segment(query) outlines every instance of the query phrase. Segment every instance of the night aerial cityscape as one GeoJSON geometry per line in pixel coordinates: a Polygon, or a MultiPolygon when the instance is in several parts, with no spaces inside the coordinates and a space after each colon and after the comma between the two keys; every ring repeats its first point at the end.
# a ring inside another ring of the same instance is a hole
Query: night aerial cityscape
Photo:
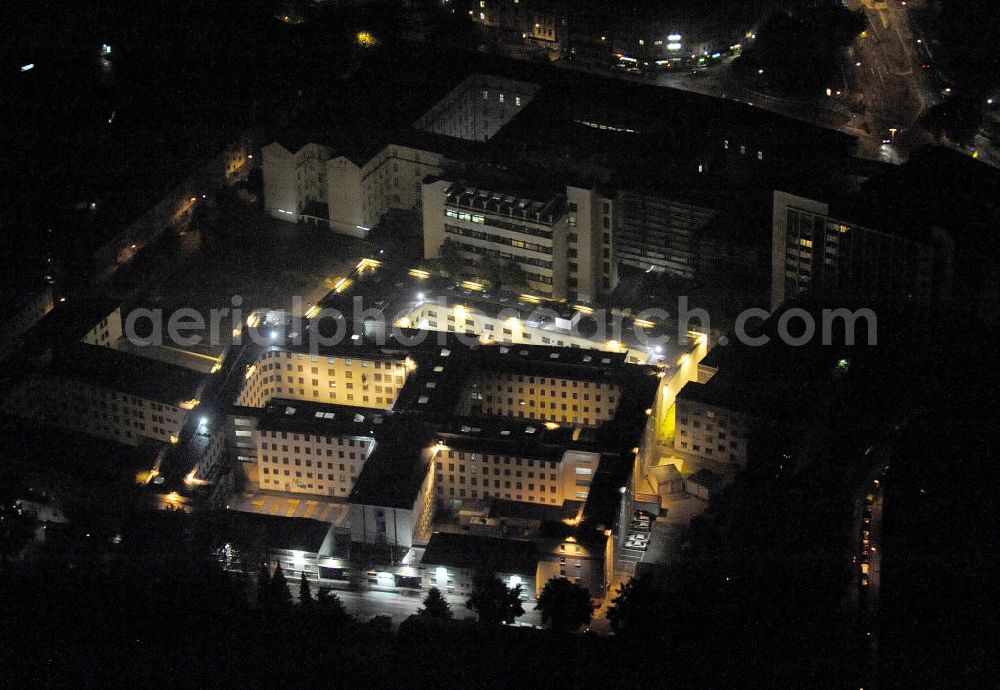
{"type": "Polygon", "coordinates": [[[993,0],[81,0],[15,3],[0,22],[0,247],[0,683],[5,687],[329,687],[874,688],[997,687],[1000,631],[994,592],[1000,571],[1000,401],[994,379],[1000,361],[1000,6],[993,0]]]}

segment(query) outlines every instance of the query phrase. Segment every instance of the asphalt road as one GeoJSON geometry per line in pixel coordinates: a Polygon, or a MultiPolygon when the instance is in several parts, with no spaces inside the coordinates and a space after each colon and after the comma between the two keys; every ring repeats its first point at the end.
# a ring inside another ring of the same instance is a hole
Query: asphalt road
{"type": "MultiPolygon", "coordinates": [[[[866,151],[888,161],[897,162],[908,141],[908,131],[927,107],[936,101],[917,50],[917,44],[909,23],[908,9],[898,0],[888,0],[888,10],[864,10],[869,19],[868,35],[858,39],[853,49],[854,63],[852,67],[853,89],[862,95],[866,106],[865,119],[872,135],[867,147],[877,147],[878,151],[866,151]],[[883,139],[890,139],[889,146],[883,145],[883,139]]],[[[850,9],[858,9],[861,2],[850,0],[847,4],[850,9]]]]}
{"type": "MultiPolygon", "coordinates": [[[[412,594],[378,590],[358,591],[334,588],[335,593],[344,605],[347,612],[360,621],[366,621],[376,615],[389,615],[392,619],[392,624],[395,628],[404,620],[418,611],[426,594],[423,589],[412,594]]],[[[445,594],[445,598],[451,606],[454,617],[460,619],[468,617],[475,618],[475,613],[465,607],[466,597],[445,594]]],[[[534,602],[522,604],[526,613],[517,619],[517,623],[541,626],[540,613],[534,609],[534,602]]],[[[289,576],[289,587],[293,597],[297,601],[299,594],[299,582],[297,577],[289,576]]],[[[315,580],[310,582],[314,596],[320,585],[315,580]]]]}
{"type": "Polygon", "coordinates": [[[852,551],[852,574],[855,584],[849,590],[847,604],[852,609],[855,631],[859,641],[859,673],[864,687],[874,685],[878,675],[877,667],[878,655],[878,616],[881,578],[881,569],[883,497],[881,482],[884,478],[890,455],[888,448],[874,447],[870,450],[875,466],[866,478],[857,488],[854,495],[855,512],[854,519],[854,543],[852,551]],[[872,496],[869,516],[865,515],[866,498],[872,496]],[[862,584],[863,565],[867,565],[867,585],[862,584]]]}

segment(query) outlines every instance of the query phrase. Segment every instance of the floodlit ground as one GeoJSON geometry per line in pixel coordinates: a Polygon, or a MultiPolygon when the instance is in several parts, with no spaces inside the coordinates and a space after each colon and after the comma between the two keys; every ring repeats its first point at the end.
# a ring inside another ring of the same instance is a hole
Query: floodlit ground
{"type": "Polygon", "coordinates": [[[325,499],[323,497],[299,494],[288,494],[280,492],[266,492],[251,490],[232,500],[228,507],[233,510],[274,516],[306,518],[328,522],[340,526],[345,526],[347,515],[346,503],[325,499]]]}

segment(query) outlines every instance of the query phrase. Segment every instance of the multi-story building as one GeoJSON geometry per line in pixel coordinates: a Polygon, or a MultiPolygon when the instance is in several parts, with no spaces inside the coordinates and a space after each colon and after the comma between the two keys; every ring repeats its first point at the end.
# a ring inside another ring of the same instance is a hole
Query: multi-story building
{"type": "Polygon", "coordinates": [[[0,291],[0,296],[5,304],[0,315],[0,360],[12,351],[19,337],[34,325],[54,308],[53,292],[51,286],[47,286],[8,299],[9,295],[0,291]]]}
{"type": "Polygon", "coordinates": [[[490,139],[526,106],[531,102],[540,86],[528,82],[484,74],[475,73],[465,78],[443,98],[436,103],[412,125],[417,130],[473,142],[484,142],[490,139]]]}
{"type": "Polygon", "coordinates": [[[725,403],[711,395],[712,389],[690,383],[678,396],[676,407],[675,450],[707,460],[739,467],[746,466],[750,431],[755,421],[745,410],[726,408],[725,403]]]}
{"type": "MultiPolygon", "coordinates": [[[[648,271],[651,267],[688,279],[717,256],[729,265],[742,255],[747,236],[764,249],[768,241],[757,233],[739,233],[741,242],[717,232],[703,244],[699,235],[721,207],[722,190],[733,191],[763,208],[763,191],[802,178],[803,171],[842,169],[828,163],[844,159],[854,143],[848,137],[757,111],[743,104],[713,100],[690,93],[656,89],[535,63],[527,64],[479,54],[413,54],[382,49],[365,61],[358,75],[331,93],[337,115],[321,110],[304,114],[308,121],[262,149],[266,209],[277,219],[321,224],[362,238],[389,210],[414,212],[423,224],[426,257],[436,258],[447,239],[475,276],[474,262],[486,256],[517,263],[531,290],[560,299],[599,301],[616,289],[619,262],[648,271]],[[415,93],[411,85],[418,80],[427,87],[415,93]],[[423,70],[437,77],[428,83],[423,70]]],[[[603,43],[644,41],[652,52],[671,51],[677,41],[687,54],[687,37],[674,41],[672,28],[659,38],[621,38],[609,29],[603,43]]],[[[820,184],[832,187],[843,175],[829,173],[820,184]]],[[[482,9],[485,23],[498,8],[489,3],[482,9]]]]}
{"type": "Polygon", "coordinates": [[[341,233],[363,238],[387,210],[398,209],[419,212],[421,204],[421,182],[426,175],[441,174],[442,154],[401,145],[387,145],[370,158],[361,160],[338,154],[331,147],[311,143],[297,149],[276,141],[262,147],[262,167],[264,174],[264,199],[266,212],[280,220],[320,225],[341,233]]]}
{"type": "Polygon", "coordinates": [[[490,415],[529,419],[555,423],[567,423],[574,426],[599,426],[613,418],[621,391],[613,382],[605,380],[582,380],[561,376],[530,374],[513,371],[499,371],[489,373],[475,380],[470,387],[470,395],[475,397],[469,402],[474,412],[490,415]]]}
{"type": "Polygon", "coordinates": [[[46,366],[22,378],[4,402],[4,407],[9,413],[135,446],[145,439],[167,443],[176,442],[188,413],[197,406],[205,378],[202,374],[182,367],[134,356],[114,349],[80,342],[54,350],[46,366]]]}
{"type": "Polygon", "coordinates": [[[390,409],[407,377],[406,359],[383,355],[375,352],[340,353],[336,356],[321,356],[278,347],[271,347],[263,352],[245,373],[246,381],[235,404],[246,407],[261,408],[273,397],[379,409],[390,409]]]}
{"type": "Polygon", "coordinates": [[[468,417],[455,420],[436,432],[438,439],[433,449],[436,494],[441,499],[462,501],[492,498],[545,505],[563,506],[566,501],[583,501],[587,498],[589,485],[600,459],[600,453],[572,447],[573,434],[571,430],[527,423],[501,422],[484,417],[468,417]]]}
{"type": "Polygon", "coordinates": [[[697,205],[656,196],[631,192],[625,192],[619,195],[620,210],[617,231],[617,257],[622,264],[645,270],[663,272],[681,278],[694,278],[697,271],[698,233],[717,215],[716,211],[697,205]]]}
{"type": "Polygon", "coordinates": [[[133,353],[119,346],[123,335],[123,320],[120,306],[96,299],[54,309],[24,336],[28,344],[29,360],[12,372],[8,393],[0,404],[9,413],[134,446],[145,440],[176,444],[188,414],[197,406],[206,381],[204,372],[133,353]]]}
{"type": "Polygon", "coordinates": [[[425,257],[438,258],[448,243],[455,248],[472,274],[485,256],[517,264],[524,276],[528,289],[545,298],[595,301],[610,293],[617,284],[617,271],[612,242],[613,199],[601,196],[595,191],[569,187],[562,193],[531,198],[471,187],[462,182],[432,179],[425,182],[423,208],[425,257]]]}
{"type": "Polygon", "coordinates": [[[829,204],[778,191],[774,195],[772,234],[771,310],[803,294],[821,297],[834,295],[855,299],[910,301],[925,305],[934,299],[935,262],[943,259],[942,252],[946,240],[932,243],[931,238],[919,241],[902,235],[873,229],[833,216],[829,204]]]}
{"type": "Polygon", "coordinates": [[[371,428],[373,415],[371,409],[301,403],[287,399],[271,398],[253,432],[257,453],[259,484],[261,489],[285,492],[344,497],[349,494],[365,462],[375,447],[375,439],[371,428]]]}
{"type": "Polygon", "coordinates": [[[559,0],[473,0],[470,6],[469,15],[473,22],[481,27],[483,34],[488,41],[509,51],[516,56],[540,53],[555,61],[562,55],[568,36],[568,16],[566,3],[559,0]]]}

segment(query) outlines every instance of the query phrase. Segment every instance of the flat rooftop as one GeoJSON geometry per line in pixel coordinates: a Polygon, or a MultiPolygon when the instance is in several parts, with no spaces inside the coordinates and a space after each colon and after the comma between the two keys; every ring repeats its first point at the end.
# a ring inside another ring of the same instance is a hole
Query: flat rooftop
{"type": "Polygon", "coordinates": [[[534,575],[537,569],[539,557],[536,545],[532,542],[471,535],[438,532],[433,534],[422,556],[421,563],[426,566],[440,566],[490,571],[500,573],[534,575]]]}
{"type": "Polygon", "coordinates": [[[331,523],[305,518],[291,518],[230,510],[221,513],[222,528],[232,541],[257,543],[272,549],[301,551],[308,553],[319,553],[332,527],[331,523]]]}
{"type": "Polygon", "coordinates": [[[85,381],[91,384],[178,407],[181,403],[198,397],[205,375],[187,368],[141,357],[106,347],[77,342],[61,346],[54,350],[48,371],[62,378],[85,381]]]}

